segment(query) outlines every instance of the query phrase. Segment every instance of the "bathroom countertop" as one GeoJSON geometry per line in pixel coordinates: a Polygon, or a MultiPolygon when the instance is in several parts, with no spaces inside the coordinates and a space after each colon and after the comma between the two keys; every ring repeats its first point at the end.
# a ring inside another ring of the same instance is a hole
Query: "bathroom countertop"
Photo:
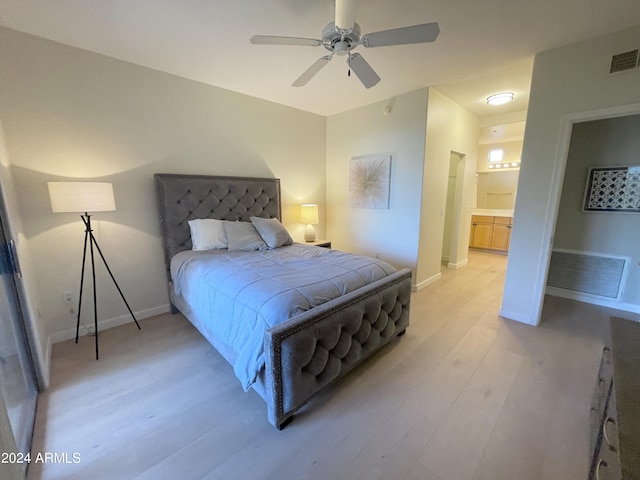
{"type": "Polygon", "coordinates": [[[513,210],[489,209],[472,209],[471,215],[493,216],[506,217],[513,217],[513,210]]]}

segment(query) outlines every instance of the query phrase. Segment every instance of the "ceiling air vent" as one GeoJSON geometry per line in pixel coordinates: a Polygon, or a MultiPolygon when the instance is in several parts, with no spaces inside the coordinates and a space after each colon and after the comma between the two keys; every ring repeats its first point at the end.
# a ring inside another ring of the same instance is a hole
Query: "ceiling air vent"
{"type": "Polygon", "coordinates": [[[634,69],[638,65],[639,49],[634,50],[618,54],[612,56],[610,69],[610,73],[615,73],[628,70],[634,69]]]}

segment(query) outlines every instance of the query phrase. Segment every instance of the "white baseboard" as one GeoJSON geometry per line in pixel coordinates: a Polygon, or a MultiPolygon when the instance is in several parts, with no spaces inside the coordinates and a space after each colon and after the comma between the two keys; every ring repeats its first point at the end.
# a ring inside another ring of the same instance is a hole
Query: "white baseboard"
{"type": "Polygon", "coordinates": [[[545,293],[554,296],[578,301],[606,307],[632,313],[640,313],[640,305],[621,302],[615,300],[611,300],[582,293],[553,287],[546,287],[545,293]]]}
{"type": "MultiPolygon", "coordinates": [[[[98,330],[101,331],[128,323],[133,321],[130,314],[126,314],[119,317],[98,321],[98,330]]],[[[47,358],[50,359],[51,344],[56,343],[75,338],[75,328],[74,328],[54,333],[49,336],[47,358]]],[[[169,312],[171,307],[167,304],[156,307],[136,312],[134,312],[137,320],[143,319],[169,312]]],[[[80,336],[87,335],[89,332],[87,328],[81,324],[79,332],[80,336]]]]}
{"type": "Polygon", "coordinates": [[[437,281],[441,278],[442,274],[440,272],[435,275],[419,283],[412,286],[412,291],[416,292],[437,281]]]}
{"type": "Polygon", "coordinates": [[[447,268],[452,269],[458,269],[468,264],[468,259],[465,259],[457,263],[449,263],[447,264],[447,268]]]}

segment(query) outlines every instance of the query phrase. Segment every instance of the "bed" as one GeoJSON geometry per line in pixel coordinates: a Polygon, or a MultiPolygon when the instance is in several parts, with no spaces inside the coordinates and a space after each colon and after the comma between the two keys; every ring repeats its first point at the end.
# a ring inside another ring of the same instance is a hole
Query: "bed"
{"type": "Polygon", "coordinates": [[[292,419],[294,414],[318,392],[346,374],[394,338],[403,334],[409,324],[411,273],[407,268],[399,271],[378,260],[314,246],[295,244],[247,252],[226,250],[193,251],[189,220],[212,219],[234,222],[233,228],[263,219],[281,219],[280,179],[166,174],[154,174],[172,312],[180,311],[232,366],[244,389],[253,388],[266,402],[268,421],[280,430],[292,419]],[[322,285],[315,297],[306,289],[312,284],[322,285]],[[326,273],[336,265],[340,269],[337,275],[326,273]]]}

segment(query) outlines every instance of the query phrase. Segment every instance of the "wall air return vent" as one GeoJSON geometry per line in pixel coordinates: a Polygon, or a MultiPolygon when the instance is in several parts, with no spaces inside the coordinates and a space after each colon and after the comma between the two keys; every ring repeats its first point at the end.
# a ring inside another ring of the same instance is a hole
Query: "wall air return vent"
{"type": "Polygon", "coordinates": [[[612,56],[610,65],[610,69],[609,73],[613,74],[614,73],[631,70],[639,66],[639,49],[635,49],[630,51],[617,54],[612,56]]]}
{"type": "Polygon", "coordinates": [[[551,287],[551,291],[547,288],[547,293],[561,293],[556,290],[570,291],[575,293],[612,300],[620,300],[627,274],[629,258],[625,257],[588,252],[554,249],[551,256],[546,287],[551,287]]]}

